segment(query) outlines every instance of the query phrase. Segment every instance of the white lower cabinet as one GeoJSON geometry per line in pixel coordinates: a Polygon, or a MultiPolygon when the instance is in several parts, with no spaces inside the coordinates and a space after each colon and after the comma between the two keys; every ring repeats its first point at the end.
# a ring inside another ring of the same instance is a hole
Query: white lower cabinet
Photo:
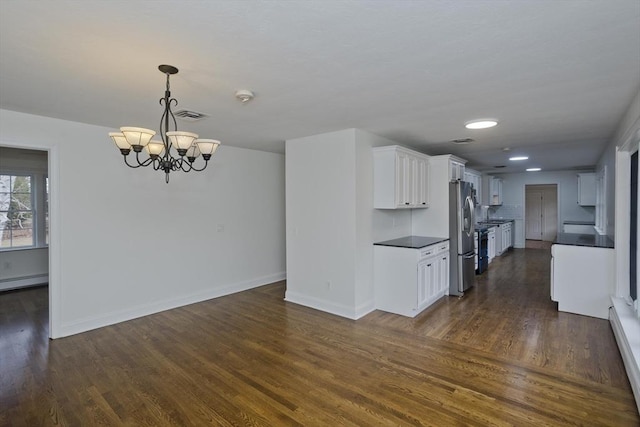
{"type": "Polygon", "coordinates": [[[404,248],[374,245],[374,275],[376,308],[382,310],[410,317],[414,317],[443,296],[448,294],[449,286],[449,242],[446,241],[419,249],[404,248]]]}
{"type": "Polygon", "coordinates": [[[611,295],[615,293],[615,252],[613,248],[607,248],[554,244],[551,248],[551,300],[558,302],[559,311],[606,319],[609,319],[609,308],[611,304],[611,295]]]}
{"type": "Polygon", "coordinates": [[[506,252],[511,246],[512,248],[512,227],[511,223],[506,223],[502,225],[502,246],[503,252],[506,252]]]}
{"type": "Polygon", "coordinates": [[[496,255],[496,229],[495,227],[491,227],[490,229],[489,227],[488,238],[488,262],[490,263],[496,255]]]}

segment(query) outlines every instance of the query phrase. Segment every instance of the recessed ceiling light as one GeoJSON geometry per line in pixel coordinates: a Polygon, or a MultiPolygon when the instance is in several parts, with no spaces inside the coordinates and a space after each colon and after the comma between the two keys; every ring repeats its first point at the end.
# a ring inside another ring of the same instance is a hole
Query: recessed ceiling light
{"type": "Polygon", "coordinates": [[[483,119],[479,120],[473,120],[466,123],[465,122],[465,127],[468,129],[484,129],[493,127],[497,125],[499,123],[495,120],[491,119],[483,119]]]}
{"type": "Polygon", "coordinates": [[[541,168],[527,168],[526,171],[531,172],[541,171],[541,168]]]}
{"type": "Polygon", "coordinates": [[[512,161],[518,161],[527,160],[528,158],[528,156],[517,156],[513,157],[510,157],[509,160],[512,161]]]}

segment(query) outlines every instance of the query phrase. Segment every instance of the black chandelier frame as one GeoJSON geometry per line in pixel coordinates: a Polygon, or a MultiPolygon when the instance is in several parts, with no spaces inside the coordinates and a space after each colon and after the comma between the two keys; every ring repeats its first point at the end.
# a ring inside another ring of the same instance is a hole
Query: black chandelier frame
{"type": "Polygon", "coordinates": [[[110,134],[116,143],[124,159],[124,163],[129,167],[134,169],[151,166],[155,170],[161,170],[165,172],[165,182],[169,184],[169,174],[173,171],[189,172],[194,171],[199,172],[204,170],[208,165],[210,159],[220,142],[212,140],[198,140],[198,135],[185,132],[194,137],[191,146],[187,149],[174,147],[179,157],[175,157],[171,152],[173,145],[168,134],[170,134],[170,124],[173,123],[173,132],[178,132],[176,119],[171,106],[177,106],[178,101],[171,97],[170,84],[170,76],[178,73],[178,69],[170,65],[161,65],[157,68],[166,76],[166,86],[164,97],[159,100],[159,104],[164,108],[159,127],[163,148],[160,154],[153,152],[147,147],[148,157],[142,160],[140,154],[147,144],[159,144],[159,141],[150,141],[146,144],[119,144],[116,138],[124,135],[124,129],[122,134],[116,133],[110,134]],[[206,143],[212,148],[209,153],[201,152],[198,145],[202,143],[206,143]],[[201,154],[204,163],[201,167],[195,166],[195,161],[201,154]],[[132,149],[135,153],[135,163],[130,163],[128,157],[132,149]]]}

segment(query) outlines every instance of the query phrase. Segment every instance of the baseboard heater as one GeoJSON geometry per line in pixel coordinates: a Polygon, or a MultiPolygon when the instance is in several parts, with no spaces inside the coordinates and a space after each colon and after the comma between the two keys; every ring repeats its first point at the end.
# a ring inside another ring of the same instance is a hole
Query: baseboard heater
{"type": "Polygon", "coordinates": [[[637,318],[633,309],[621,298],[612,298],[612,306],[610,309],[610,321],[623,361],[634,395],[639,412],[640,410],[640,346],[637,340],[634,343],[630,342],[630,337],[640,337],[640,319],[637,318]]]}
{"type": "Polygon", "coordinates": [[[0,280],[0,291],[4,291],[17,289],[26,287],[42,285],[48,283],[49,279],[48,273],[43,275],[37,275],[22,277],[15,278],[5,279],[0,280]]]}

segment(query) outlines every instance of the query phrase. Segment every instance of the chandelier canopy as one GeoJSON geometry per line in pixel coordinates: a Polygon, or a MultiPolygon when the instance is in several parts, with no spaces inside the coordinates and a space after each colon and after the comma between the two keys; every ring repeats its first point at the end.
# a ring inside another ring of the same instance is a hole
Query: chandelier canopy
{"type": "Polygon", "coordinates": [[[166,88],[164,97],[158,102],[165,108],[160,121],[160,140],[151,139],[156,135],[155,131],[149,129],[136,127],[121,127],[119,132],[110,132],[109,135],[122,154],[126,165],[132,168],[152,166],[154,170],[161,170],[165,172],[165,181],[169,183],[169,172],[174,171],[201,171],[206,168],[211,157],[220,145],[220,141],[211,139],[200,139],[198,134],[184,131],[178,131],[175,117],[171,109],[172,104],[177,106],[177,99],[171,98],[170,87],[170,75],[178,73],[178,69],[170,65],[161,65],[157,68],[166,75],[166,88]],[[135,164],[129,163],[128,156],[132,149],[135,153],[135,164]],[[196,165],[197,157],[202,157],[204,163],[200,162],[200,166],[196,165]],[[140,154],[145,148],[147,156],[143,159],[140,154]],[[173,122],[173,131],[169,129],[173,122]]]}

